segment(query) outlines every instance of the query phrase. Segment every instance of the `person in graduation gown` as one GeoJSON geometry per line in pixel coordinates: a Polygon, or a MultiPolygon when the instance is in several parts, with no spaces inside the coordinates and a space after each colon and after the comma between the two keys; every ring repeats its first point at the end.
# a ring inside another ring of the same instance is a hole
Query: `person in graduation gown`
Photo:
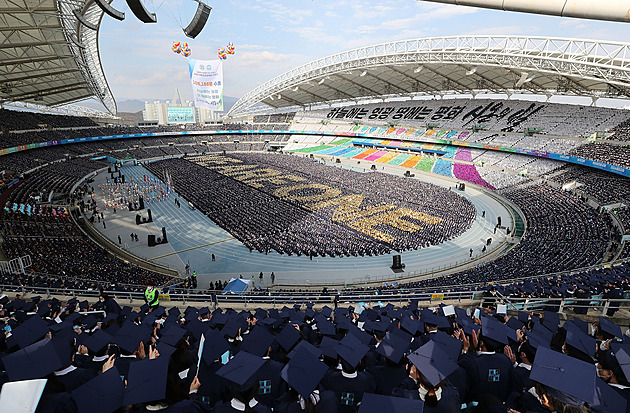
{"type": "Polygon", "coordinates": [[[505,327],[495,319],[483,316],[481,333],[478,337],[473,330],[473,340],[478,342],[478,353],[472,353],[467,350],[472,350],[468,339],[464,341],[463,348],[465,352],[458,362],[468,374],[470,386],[469,397],[473,400],[466,400],[466,402],[472,401],[477,402],[487,394],[493,395],[502,402],[506,401],[512,392],[518,390],[518,386],[512,362],[506,355],[496,352],[508,343],[505,327]]]}
{"type": "Polygon", "coordinates": [[[424,413],[459,413],[461,409],[460,397],[457,389],[446,384],[446,378],[459,367],[457,363],[453,362],[444,351],[440,350],[439,345],[434,341],[430,341],[415,352],[407,356],[410,362],[409,377],[392,390],[392,396],[424,401],[424,413]]]}
{"type": "Polygon", "coordinates": [[[355,412],[360,404],[364,393],[373,393],[376,388],[376,384],[372,375],[364,371],[357,371],[356,365],[342,358],[341,361],[342,370],[332,372],[324,378],[323,384],[325,388],[334,392],[337,400],[337,404],[340,412],[355,412]]]}

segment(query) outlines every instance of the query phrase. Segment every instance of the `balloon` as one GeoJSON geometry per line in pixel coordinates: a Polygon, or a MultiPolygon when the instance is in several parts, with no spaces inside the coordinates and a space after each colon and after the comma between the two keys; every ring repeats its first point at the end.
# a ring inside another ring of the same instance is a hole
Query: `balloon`
{"type": "Polygon", "coordinates": [[[173,42],[172,49],[173,52],[178,54],[182,51],[180,42],[173,42]]]}
{"type": "Polygon", "coordinates": [[[235,53],[235,48],[232,42],[230,42],[226,47],[227,54],[231,54],[231,55],[235,53]]]}
{"type": "Polygon", "coordinates": [[[223,48],[219,48],[218,51],[218,57],[222,60],[228,59],[227,58],[226,50],[223,48]]]}

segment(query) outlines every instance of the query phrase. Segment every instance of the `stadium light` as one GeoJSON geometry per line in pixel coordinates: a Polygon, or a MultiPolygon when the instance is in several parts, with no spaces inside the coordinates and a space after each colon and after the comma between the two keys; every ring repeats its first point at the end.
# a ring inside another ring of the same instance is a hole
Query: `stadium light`
{"type": "Polygon", "coordinates": [[[323,78],[317,83],[320,85],[321,85],[325,82],[325,78],[323,78]]]}
{"type": "Polygon", "coordinates": [[[279,94],[278,93],[277,98],[278,100],[282,99],[282,96],[279,94]]]}
{"type": "Polygon", "coordinates": [[[300,89],[299,88],[297,85],[296,87],[292,89],[292,91],[296,92],[300,89]]]}
{"type": "Polygon", "coordinates": [[[360,77],[364,77],[367,73],[367,70],[364,70],[360,75],[360,77]]]}
{"type": "Polygon", "coordinates": [[[476,67],[471,68],[468,72],[467,70],[466,74],[468,76],[473,75],[475,72],[476,74],[476,72],[478,68],[476,67]]]}
{"type": "Polygon", "coordinates": [[[414,73],[418,73],[422,71],[423,70],[423,66],[421,64],[418,68],[414,69],[414,73]]]}

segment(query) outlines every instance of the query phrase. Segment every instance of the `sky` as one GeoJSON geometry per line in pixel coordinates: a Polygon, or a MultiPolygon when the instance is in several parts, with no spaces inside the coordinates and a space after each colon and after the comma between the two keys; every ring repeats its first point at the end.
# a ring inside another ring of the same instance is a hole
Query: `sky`
{"type": "Polygon", "coordinates": [[[490,10],[410,0],[351,1],[345,0],[205,0],[213,9],[206,27],[196,39],[187,39],[182,30],[193,17],[197,3],[192,0],[143,0],[147,9],[158,14],[158,24],[144,24],[135,18],[123,0],[114,0],[111,6],[126,12],[126,19],[121,22],[104,15],[99,33],[100,56],[107,80],[117,101],[132,99],[147,100],[169,100],[175,88],[179,88],[185,100],[192,98],[186,59],[172,52],[171,47],[173,41],[189,42],[193,58],[205,60],[217,59],[217,48],[233,42],[237,51],[224,62],[224,95],[238,98],[257,86],[291,69],[316,59],[350,49],[386,42],[436,36],[467,35],[526,35],[620,41],[630,40],[630,24],[567,18],[490,10]]]}

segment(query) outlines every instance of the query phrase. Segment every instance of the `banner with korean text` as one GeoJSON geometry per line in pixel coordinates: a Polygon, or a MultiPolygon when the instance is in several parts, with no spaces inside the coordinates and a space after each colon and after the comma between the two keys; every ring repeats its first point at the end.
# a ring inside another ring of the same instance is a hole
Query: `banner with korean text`
{"type": "Polygon", "coordinates": [[[215,111],[223,111],[223,69],[221,60],[198,60],[190,58],[188,60],[190,76],[192,85],[194,106],[206,108],[215,111]]]}

